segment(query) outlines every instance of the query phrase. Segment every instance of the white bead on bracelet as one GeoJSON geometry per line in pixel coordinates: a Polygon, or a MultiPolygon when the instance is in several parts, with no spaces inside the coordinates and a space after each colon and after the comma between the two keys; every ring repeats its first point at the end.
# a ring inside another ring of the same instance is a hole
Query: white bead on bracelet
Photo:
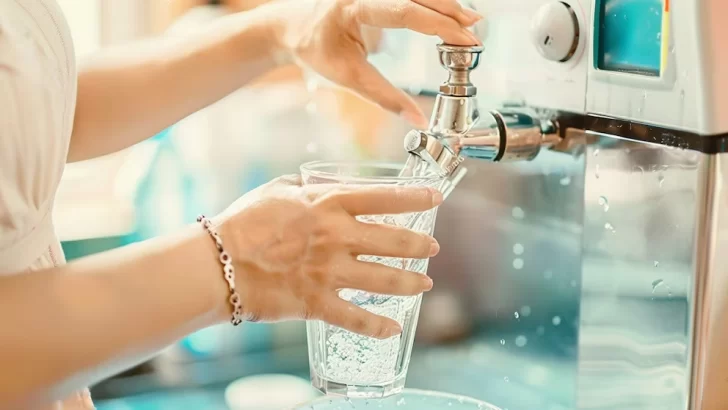
{"type": "Polygon", "coordinates": [[[233,308],[231,322],[235,327],[243,322],[242,304],[240,296],[236,290],[235,283],[235,273],[231,257],[224,249],[222,239],[212,225],[212,224],[204,215],[200,215],[197,219],[214,240],[217,249],[220,253],[219,260],[223,267],[224,277],[228,285],[230,295],[228,300],[233,308]]]}

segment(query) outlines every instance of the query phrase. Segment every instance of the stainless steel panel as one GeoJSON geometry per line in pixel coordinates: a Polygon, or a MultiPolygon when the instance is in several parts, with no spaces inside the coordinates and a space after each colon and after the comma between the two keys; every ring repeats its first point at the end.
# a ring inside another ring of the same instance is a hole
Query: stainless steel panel
{"type": "Polygon", "coordinates": [[[724,178],[728,173],[728,165],[726,154],[706,157],[701,163],[699,179],[696,239],[696,252],[693,320],[691,328],[693,335],[692,393],[690,399],[691,410],[716,410],[725,409],[728,405],[728,380],[725,373],[728,366],[728,356],[725,348],[728,343],[728,270],[725,251],[728,247],[728,194],[725,190],[724,178]]]}
{"type": "Polygon", "coordinates": [[[699,171],[709,157],[695,152],[621,140],[601,135],[598,143],[587,148],[584,194],[584,238],[579,339],[579,372],[577,408],[582,409],[685,410],[688,404],[691,369],[691,315],[694,302],[694,238],[697,206],[703,206],[698,197],[700,184],[699,171]]]}

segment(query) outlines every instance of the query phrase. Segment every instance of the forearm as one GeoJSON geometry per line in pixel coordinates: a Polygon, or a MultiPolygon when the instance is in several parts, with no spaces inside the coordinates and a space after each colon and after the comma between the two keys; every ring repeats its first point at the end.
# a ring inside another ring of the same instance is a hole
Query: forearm
{"type": "Polygon", "coordinates": [[[140,45],[120,50],[108,50],[82,66],[79,76],[77,107],[68,161],[83,160],[111,153],[130,146],[157,133],[175,122],[224,97],[275,66],[279,46],[274,32],[272,15],[263,7],[249,12],[228,16],[199,32],[183,36],[168,36],[152,40],[140,45]]]}
{"type": "Polygon", "coordinates": [[[0,321],[3,327],[0,337],[0,408],[27,408],[30,400],[42,402],[62,397],[74,390],[92,384],[140,362],[167,345],[195,330],[221,322],[229,312],[226,302],[226,289],[213,240],[200,228],[196,227],[175,238],[149,241],[95,256],[55,269],[13,276],[0,277],[0,321]]]}

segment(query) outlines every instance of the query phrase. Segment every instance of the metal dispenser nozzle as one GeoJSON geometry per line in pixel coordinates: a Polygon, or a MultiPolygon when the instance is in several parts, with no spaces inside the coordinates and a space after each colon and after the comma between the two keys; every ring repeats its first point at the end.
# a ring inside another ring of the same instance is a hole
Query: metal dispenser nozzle
{"type": "Polygon", "coordinates": [[[419,156],[432,165],[437,164],[444,173],[449,175],[455,172],[463,161],[462,157],[484,159],[490,161],[530,160],[534,158],[543,146],[553,146],[561,140],[558,130],[557,122],[543,119],[525,109],[509,109],[497,110],[481,113],[476,99],[477,89],[470,81],[470,72],[478,66],[483,47],[475,46],[438,45],[439,59],[442,67],[448,71],[448,79],[441,84],[427,131],[414,130],[406,135],[404,146],[407,151],[419,156]]]}

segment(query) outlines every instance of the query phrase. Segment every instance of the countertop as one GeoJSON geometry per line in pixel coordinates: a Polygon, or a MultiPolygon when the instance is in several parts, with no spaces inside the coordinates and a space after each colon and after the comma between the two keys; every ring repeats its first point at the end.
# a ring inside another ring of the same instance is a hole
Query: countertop
{"type": "MultiPolygon", "coordinates": [[[[573,350],[563,348],[567,331],[548,330],[542,334],[527,338],[527,344],[513,342],[521,335],[502,333],[494,328],[487,333],[475,336],[463,342],[447,346],[417,347],[413,355],[408,374],[407,387],[459,394],[488,402],[505,410],[570,410],[574,408],[574,395],[576,383],[576,358],[573,350]]],[[[98,402],[98,410],[195,410],[199,409],[218,410],[231,410],[225,399],[225,382],[206,388],[192,388],[163,391],[127,398],[98,402]]],[[[307,377],[307,373],[298,371],[293,373],[304,381],[307,377]]]]}

